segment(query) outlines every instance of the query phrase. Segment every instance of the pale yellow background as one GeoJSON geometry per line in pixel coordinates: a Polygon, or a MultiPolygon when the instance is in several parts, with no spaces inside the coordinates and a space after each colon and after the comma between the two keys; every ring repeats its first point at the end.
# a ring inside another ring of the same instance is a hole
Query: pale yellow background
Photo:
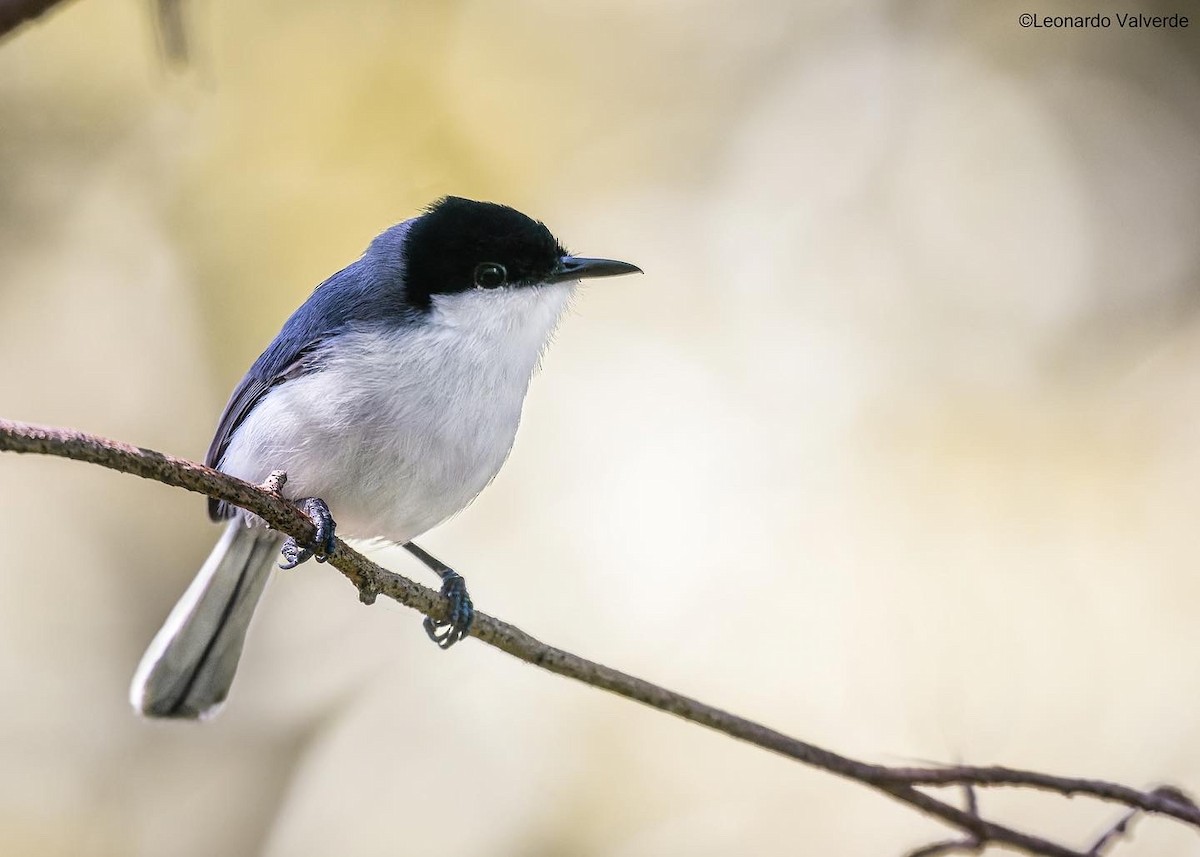
{"type": "MultiPolygon", "coordinates": [[[[475,506],[423,542],[466,574],[478,605],[552,642],[841,751],[879,761],[970,760],[1200,790],[1200,300],[1200,25],[1174,32],[1022,30],[1017,14],[1099,10],[1074,3],[449,2],[192,0],[194,62],[178,75],[158,57],[149,3],[80,0],[0,44],[0,416],[80,427],[190,457],[202,457],[228,390],[313,285],[354,258],[374,234],[445,192],[505,201],[547,221],[573,251],[636,261],[647,275],[588,285],[534,384],[511,462],[475,506]]],[[[142,650],[216,537],[199,497],[75,463],[1,456],[0,469],[0,854],[27,857],[557,856],[895,855],[944,831],[877,794],[528,667],[472,641],[444,654],[425,641],[417,615],[384,600],[368,610],[336,572],[314,564],[273,581],[226,712],[205,726],[145,723],[128,710],[126,685],[142,650]]],[[[983,806],[998,817],[1082,846],[1114,813],[1085,801],[986,793],[983,806]]],[[[1200,854],[1197,834],[1160,818],[1140,823],[1121,856],[1200,854]]],[[[433,577],[394,548],[376,558],[429,584],[433,577]]],[[[1185,1],[1142,11],[1200,12],[1185,1]]]]}

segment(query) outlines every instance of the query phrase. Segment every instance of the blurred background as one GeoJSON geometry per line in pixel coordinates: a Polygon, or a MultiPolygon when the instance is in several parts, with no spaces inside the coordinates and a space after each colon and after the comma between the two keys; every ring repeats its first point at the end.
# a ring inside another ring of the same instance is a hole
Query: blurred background
{"type": "MultiPolygon", "coordinates": [[[[1021,29],[1018,14],[1119,12],[1064,3],[842,2],[311,2],[196,0],[184,6],[192,58],[182,70],[163,59],[148,2],[78,0],[0,41],[0,416],[81,428],[200,459],[230,389],[312,286],[356,257],[374,234],[446,192],[506,202],[546,221],[573,251],[636,261],[647,276],[592,283],[581,295],[535,380],[511,462],[475,506],[421,541],[467,576],[477,605],[551,642],[839,751],[882,762],[972,761],[1200,791],[1200,577],[1196,566],[1200,468],[1200,23],[1175,31],[1021,29]]],[[[27,857],[413,855],[640,857],[760,854],[894,855],[943,834],[938,826],[872,792],[524,665],[473,641],[444,654],[426,641],[418,615],[385,600],[368,609],[336,571],[312,564],[273,580],[226,711],[206,725],[145,723],[130,712],[126,686],[143,649],[217,538],[199,497],[75,462],[0,457],[0,853],[27,857]]],[[[1046,796],[985,793],[982,807],[999,818],[1082,846],[1115,816],[1111,808],[1046,796]]],[[[1161,818],[1140,823],[1120,855],[1200,854],[1196,834],[1161,818]]],[[[379,562],[431,585],[434,578],[401,550],[376,550],[379,562]]],[[[1150,15],[1192,11],[1182,3],[1129,5],[1150,15]]]]}

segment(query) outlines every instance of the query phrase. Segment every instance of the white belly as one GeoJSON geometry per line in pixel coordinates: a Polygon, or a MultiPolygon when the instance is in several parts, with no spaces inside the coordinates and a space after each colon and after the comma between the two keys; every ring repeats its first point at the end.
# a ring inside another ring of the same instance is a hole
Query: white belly
{"type": "Polygon", "coordinates": [[[289,476],[284,492],[289,498],[320,497],[326,501],[342,535],[408,542],[467,506],[497,474],[512,446],[528,384],[545,344],[571,293],[569,286],[507,292],[470,292],[437,299],[428,323],[416,328],[343,333],[325,354],[320,371],[287,381],[269,392],[234,433],[220,469],[254,483],[262,482],[272,470],[285,470],[289,476]]]}

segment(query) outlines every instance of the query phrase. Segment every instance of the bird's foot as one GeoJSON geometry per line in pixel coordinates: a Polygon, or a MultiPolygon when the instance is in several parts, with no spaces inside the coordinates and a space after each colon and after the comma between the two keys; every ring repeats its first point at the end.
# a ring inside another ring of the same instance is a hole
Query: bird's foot
{"type": "Polygon", "coordinates": [[[281,552],[286,561],[278,565],[283,569],[291,569],[313,557],[319,562],[324,562],[335,546],[335,535],[336,525],[325,502],[318,498],[308,498],[299,502],[300,509],[309,517],[316,529],[315,537],[308,545],[302,545],[293,537],[288,537],[281,548],[281,552]]]}
{"type": "Polygon", "coordinates": [[[467,590],[464,578],[452,570],[447,570],[443,575],[440,593],[449,600],[449,609],[445,620],[436,622],[430,617],[425,618],[423,625],[429,637],[442,649],[447,649],[468,635],[474,620],[475,613],[472,601],[467,590]]]}

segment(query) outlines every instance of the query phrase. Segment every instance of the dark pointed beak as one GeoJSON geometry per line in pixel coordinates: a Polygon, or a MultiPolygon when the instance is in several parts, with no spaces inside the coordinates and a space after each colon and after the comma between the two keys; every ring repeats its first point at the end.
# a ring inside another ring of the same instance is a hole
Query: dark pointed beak
{"type": "Polygon", "coordinates": [[[606,259],[569,256],[563,256],[547,282],[556,283],[591,278],[615,276],[633,273],[644,273],[637,266],[624,262],[606,259]]]}

